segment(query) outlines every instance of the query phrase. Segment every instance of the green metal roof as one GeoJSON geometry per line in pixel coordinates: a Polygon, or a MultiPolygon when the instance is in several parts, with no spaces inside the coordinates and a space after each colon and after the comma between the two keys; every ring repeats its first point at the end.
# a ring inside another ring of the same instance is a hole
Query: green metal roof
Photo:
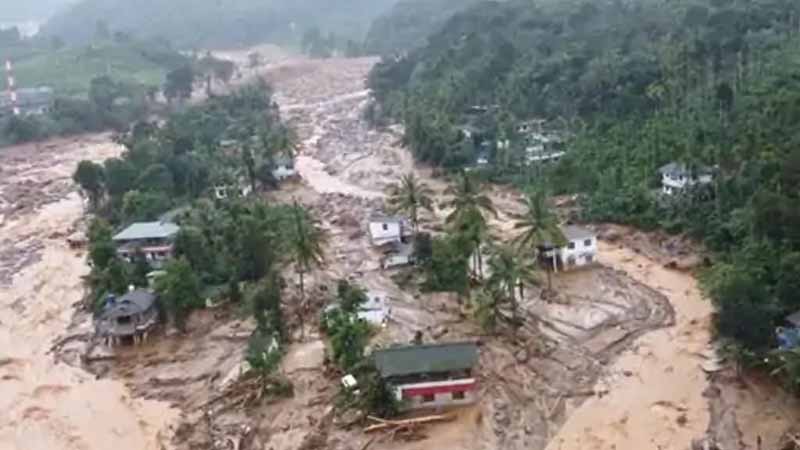
{"type": "Polygon", "coordinates": [[[179,231],[179,227],[175,224],[167,222],[141,222],[134,223],[113,237],[113,241],[124,241],[144,239],[154,239],[167,238],[173,236],[179,231]]]}
{"type": "Polygon", "coordinates": [[[374,357],[376,366],[384,378],[429,373],[438,373],[470,369],[476,364],[478,357],[477,346],[473,343],[461,343],[433,344],[424,345],[396,347],[374,351],[374,357]]]}

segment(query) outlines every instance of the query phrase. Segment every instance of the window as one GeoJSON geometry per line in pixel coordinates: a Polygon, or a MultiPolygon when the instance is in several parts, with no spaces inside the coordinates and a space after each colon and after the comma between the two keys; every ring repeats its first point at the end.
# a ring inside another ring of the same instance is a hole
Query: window
{"type": "Polygon", "coordinates": [[[567,265],[570,266],[574,266],[576,262],[576,258],[573,256],[569,256],[567,260],[567,265]]]}
{"type": "Polygon", "coordinates": [[[463,391],[454,391],[456,392],[452,392],[452,399],[455,400],[464,400],[465,398],[465,392],[463,391]]]}
{"type": "Polygon", "coordinates": [[[584,246],[587,247],[591,247],[592,245],[592,240],[591,238],[589,239],[584,240],[584,246]]]}
{"type": "Polygon", "coordinates": [[[384,223],[383,225],[382,223],[382,229],[385,231],[389,230],[388,229],[388,224],[384,223]]]}
{"type": "Polygon", "coordinates": [[[426,394],[422,396],[422,403],[431,403],[435,401],[435,395],[433,394],[426,394]]]}
{"type": "Polygon", "coordinates": [[[120,325],[126,325],[131,323],[132,321],[132,317],[130,316],[122,316],[117,319],[117,323],[120,325]]]}
{"type": "Polygon", "coordinates": [[[571,242],[568,244],[568,248],[571,250],[574,250],[576,247],[575,242],[571,242]]]}
{"type": "Polygon", "coordinates": [[[590,254],[585,256],[586,262],[588,264],[592,263],[593,261],[593,255],[590,254]]]}

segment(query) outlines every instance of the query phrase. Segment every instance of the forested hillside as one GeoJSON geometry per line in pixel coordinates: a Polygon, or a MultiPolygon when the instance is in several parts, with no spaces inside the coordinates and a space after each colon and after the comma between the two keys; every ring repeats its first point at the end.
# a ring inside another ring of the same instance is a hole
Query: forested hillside
{"type": "Polygon", "coordinates": [[[386,13],[375,19],[368,31],[364,46],[367,53],[381,55],[399,52],[423,46],[427,42],[427,37],[457,12],[466,9],[479,1],[477,0],[404,0],[399,2],[386,13]]]}
{"type": "Polygon", "coordinates": [[[542,186],[556,193],[582,193],[585,220],[625,222],[648,228],[659,227],[672,232],[688,231],[716,252],[715,263],[703,276],[705,287],[718,308],[717,331],[745,355],[760,355],[777,346],[773,330],[787,314],[800,309],[800,78],[800,2],[790,0],[576,1],[540,1],[534,2],[483,3],[453,17],[424,46],[401,59],[386,60],[375,68],[369,80],[377,103],[372,116],[400,119],[406,123],[406,140],[419,160],[452,168],[474,161],[472,145],[459,130],[469,106],[483,105],[486,136],[491,142],[513,137],[519,120],[537,117],[570,129],[565,156],[556,166],[536,167],[519,164],[521,147],[492,148],[491,177],[542,186]],[[655,193],[661,178],[656,169],[671,161],[714,168],[714,183],[678,198],[666,199],[655,193]]]}
{"type": "Polygon", "coordinates": [[[300,2],[285,0],[169,0],[141,0],[134,2],[123,0],[83,0],[50,20],[42,30],[46,35],[58,36],[70,42],[83,42],[92,37],[98,23],[106,24],[111,30],[128,32],[138,36],[165,37],[181,48],[202,47],[219,47],[268,42],[298,44],[307,30],[318,27],[325,34],[332,33],[345,39],[362,40],[371,20],[391,6],[396,0],[346,0],[334,2],[322,0],[311,0],[300,2]]]}

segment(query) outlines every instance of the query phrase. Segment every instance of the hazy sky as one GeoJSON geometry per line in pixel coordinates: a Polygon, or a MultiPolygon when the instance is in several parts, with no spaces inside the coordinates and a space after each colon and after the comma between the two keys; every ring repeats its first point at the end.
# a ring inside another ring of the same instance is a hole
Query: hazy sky
{"type": "Polygon", "coordinates": [[[6,22],[29,21],[42,21],[54,14],[57,10],[80,0],[0,0],[0,23],[6,22]]]}

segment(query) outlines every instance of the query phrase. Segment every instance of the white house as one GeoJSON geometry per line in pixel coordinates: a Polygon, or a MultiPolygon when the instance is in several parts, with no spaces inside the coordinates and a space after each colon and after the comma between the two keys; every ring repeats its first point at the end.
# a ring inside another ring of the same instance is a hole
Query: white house
{"type": "Polygon", "coordinates": [[[294,162],[291,158],[285,157],[280,157],[275,159],[274,164],[272,170],[272,174],[275,179],[279,181],[282,181],[287,179],[294,178],[297,174],[296,170],[294,166],[294,162]]]}
{"type": "Polygon", "coordinates": [[[216,199],[223,200],[233,197],[247,197],[252,191],[252,187],[247,183],[241,182],[237,184],[219,184],[214,186],[214,194],[216,199]]]}
{"type": "Polygon", "coordinates": [[[180,229],[178,225],[168,222],[139,222],[130,225],[112,238],[117,247],[117,255],[128,262],[134,262],[137,252],[141,252],[152,268],[161,268],[166,261],[172,258],[174,250],[174,239],[180,229]]]}
{"type": "Polygon", "coordinates": [[[414,262],[414,250],[412,243],[393,242],[386,245],[388,246],[381,260],[381,267],[384,269],[388,269],[396,267],[408,265],[414,262]]]}
{"type": "Polygon", "coordinates": [[[597,239],[595,233],[585,228],[572,225],[561,226],[562,232],[568,243],[559,249],[562,266],[568,269],[574,267],[584,266],[595,262],[597,251],[597,239]]]}
{"type": "Polygon", "coordinates": [[[517,134],[527,135],[533,133],[542,133],[546,122],[546,120],[542,119],[532,119],[530,120],[521,122],[517,125],[516,130],[517,134]]]}
{"type": "MultiPolygon", "coordinates": [[[[360,320],[374,326],[381,327],[386,325],[391,315],[391,307],[388,306],[388,295],[384,292],[372,290],[366,292],[366,301],[360,305],[356,313],[356,317],[360,320]]],[[[340,308],[340,303],[334,303],[325,307],[324,312],[326,316],[340,308]]]]}
{"type": "Polygon", "coordinates": [[[666,195],[671,195],[683,192],[686,188],[698,185],[708,184],[713,181],[713,174],[711,169],[707,167],[700,167],[694,170],[690,169],[687,165],[680,163],[672,162],[665,165],[658,170],[661,175],[662,193],[666,195]]]}
{"type": "Polygon", "coordinates": [[[369,223],[369,235],[374,246],[381,246],[392,243],[404,243],[407,238],[411,236],[413,231],[409,220],[401,217],[395,217],[375,215],[370,218],[369,223]]]}
{"type": "Polygon", "coordinates": [[[544,259],[552,265],[554,272],[560,268],[564,270],[590,265],[595,262],[598,249],[597,244],[597,239],[595,233],[585,228],[572,225],[567,225],[559,227],[566,240],[565,246],[545,250],[543,255],[544,259]]]}
{"type": "Polygon", "coordinates": [[[389,318],[391,313],[391,308],[387,305],[388,295],[384,292],[371,290],[367,292],[367,302],[361,305],[357,314],[359,318],[375,326],[381,326],[385,325],[389,318]]]}

